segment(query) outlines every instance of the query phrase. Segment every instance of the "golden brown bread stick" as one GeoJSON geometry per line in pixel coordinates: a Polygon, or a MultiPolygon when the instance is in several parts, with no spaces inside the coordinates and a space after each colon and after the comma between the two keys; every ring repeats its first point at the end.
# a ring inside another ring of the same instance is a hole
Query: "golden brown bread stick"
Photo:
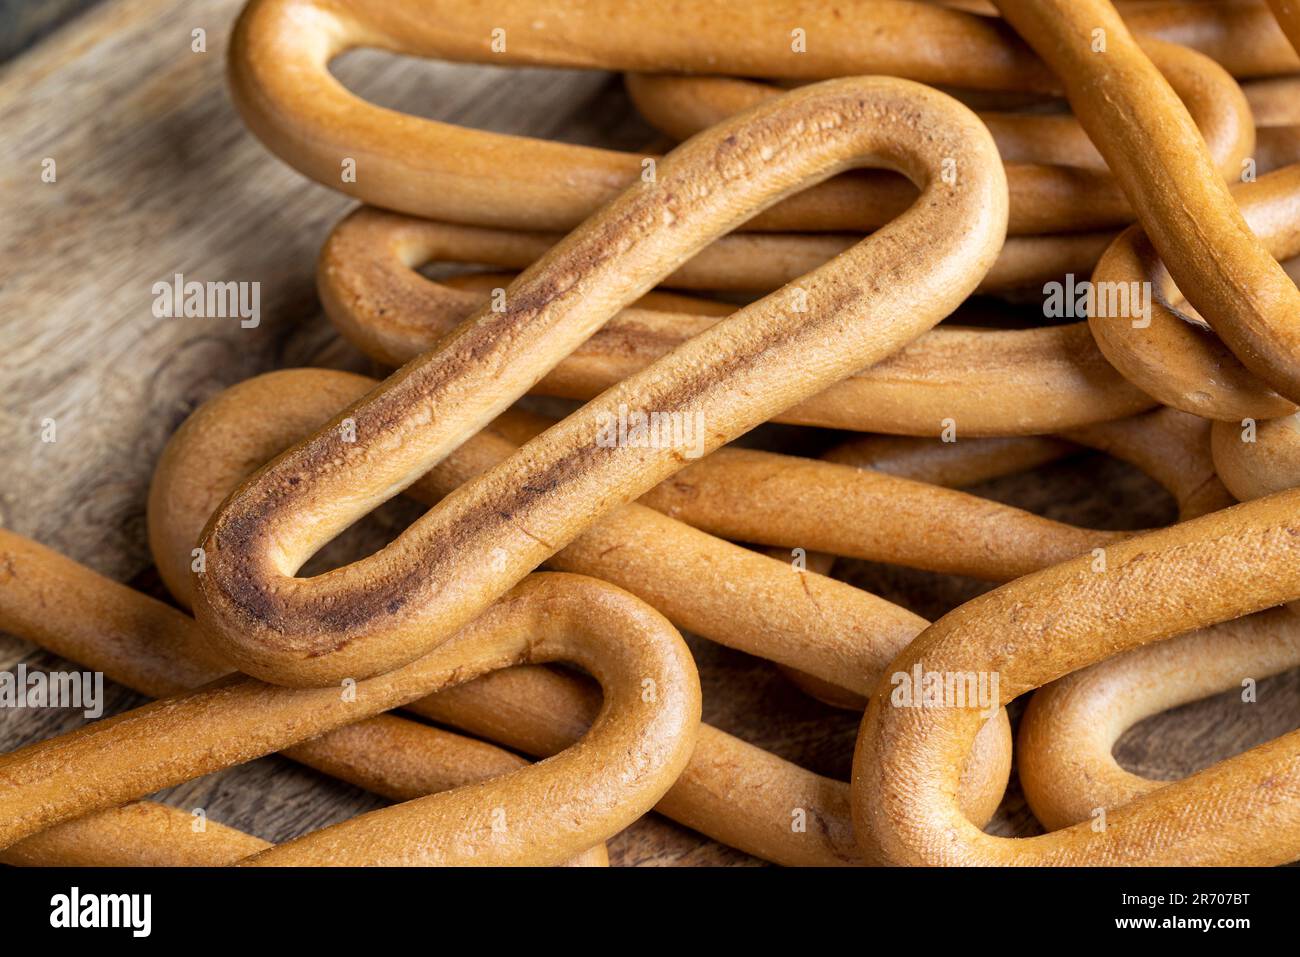
{"type": "Polygon", "coordinates": [[[623,193],[525,273],[507,290],[503,313],[487,308],[321,431],[278,458],[233,494],[205,531],[206,572],[197,578],[196,615],[225,654],[250,673],[301,686],[389,670],[435,646],[522,575],[569,542],[601,513],[637,497],[687,461],[677,448],[598,447],[595,429],[621,406],[705,419],[705,452],[922,334],[968,294],[994,259],[1005,230],[1005,181],[988,134],[957,101],[904,80],[848,79],[806,86],[718,126],[678,148],[659,165],[655,183],[623,193]],[[411,482],[499,413],[619,309],[638,298],[704,245],[770,202],[828,174],[885,157],[926,184],[923,200],[894,222],[803,279],[791,303],[788,290],[742,308],[551,429],[503,463],[458,489],[380,554],[310,580],[294,574],[318,546],[411,482]],[[942,180],[943,159],[961,157],[955,183],[942,180]]]}
{"type": "Polygon", "coordinates": [[[699,685],[693,662],[679,635],[657,612],[621,590],[589,578],[555,573],[530,577],[431,656],[379,678],[356,682],[353,696],[334,688],[286,689],[234,675],[3,756],[0,760],[0,841],[7,845],[46,827],[287,746],[501,666],[563,659],[581,665],[602,683],[607,701],[585,738],[551,760],[497,778],[374,811],[259,854],[257,862],[351,864],[558,864],[606,839],[647,811],[677,777],[693,750],[699,719],[699,685]]]}
{"type": "MultiPolygon", "coordinates": [[[[892,653],[925,626],[924,620],[862,591],[819,575],[794,575],[790,565],[710,537],[636,504],[608,515],[549,561],[552,567],[605,577],[652,603],[677,623],[724,644],[814,670],[828,680],[865,690],[892,653]]],[[[286,370],[245,381],[206,402],[180,428],[164,452],[151,489],[148,515],[151,544],[160,572],[182,603],[189,603],[191,546],[210,512],[256,463],[269,458],[376,384],[358,375],[322,370],[286,370]]],[[[836,826],[806,837],[792,832],[788,842],[773,831],[788,831],[790,810],[798,805],[824,821],[837,820],[834,810],[807,806],[808,794],[837,794],[833,807],[843,809],[842,784],[828,781],[716,732],[712,745],[732,755],[729,782],[709,778],[709,754],[699,750],[686,775],[694,786],[672,800],[667,813],[722,841],[740,840],[742,849],[786,863],[843,862],[840,845],[817,842],[842,832],[836,826]],[[719,801],[719,793],[744,793],[747,782],[762,795],[746,802],[748,818],[719,801]]],[[[596,711],[588,695],[563,694],[565,679],[538,676],[509,684],[510,689],[527,687],[538,708],[521,708],[522,690],[507,703],[494,699],[490,707],[509,721],[469,729],[534,754],[547,755],[580,734],[596,711]],[[541,744],[525,736],[530,726],[559,721],[560,730],[541,744]]],[[[485,432],[471,439],[407,491],[417,498],[432,503],[511,450],[504,437],[520,443],[544,427],[547,420],[510,412],[491,425],[503,438],[485,432]]],[[[1009,769],[1009,743],[1004,715],[981,738],[981,750],[967,771],[962,800],[974,820],[986,821],[997,807],[1009,769]]],[[[463,723],[445,702],[466,700],[469,691],[454,688],[407,708],[452,724],[463,723]]],[[[503,689],[505,680],[492,676],[475,683],[503,689]]]]}
{"type": "MultiPolygon", "coordinates": [[[[1038,837],[1006,840],[982,834],[951,809],[949,764],[967,752],[980,720],[977,710],[964,707],[892,707],[888,683],[881,683],[867,709],[856,749],[853,801],[855,831],[866,852],[900,864],[1275,864],[1293,860],[1300,851],[1300,734],[1291,733],[1108,812],[1103,830],[1084,823],[1038,837]]],[[[1300,597],[1300,491],[1290,491],[1220,511],[1110,546],[1102,569],[1088,556],[1024,577],[975,599],[941,619],[906,650],[890,668],[907,674],[918,663],[929,672],[997,672],[1003,702],[1117,653],[1300,597]]]]}
{"type": "MultiPolygon", "coordinates": [[[[962,328],[960,311],[952,321],[931,330],[881,362],[859,371],[774,417],[778,421],[837,428],[938,436],[947,417],[959,422],[963,435],[1034,434],[1132,415],[1156,403],[1108,364],[1084,323],[1025,329],[962,328]]],[[[318,290],[328,315],[348,340],[376,361],[396,367],[431,347],[482,306],[487,294],[473,283],[471,291],[428,280],[415,269],[431,260],[477,261],[520,267],[540,256],[549,240],[534,235],[430,222],[367,208],[354,212],[339,223],[323,248],[317,271],[318,290]]],[[[659,358],[690,336],[717,323],[717,308],[701,307],[680,315],[633,307],[618,314],[533,386],[536,393],[588,400],[659,358]]],[[[764,291],[790,281],[847,247],[847,238],[796,237],[816,242],[811,258],[787,238],[775,249],[767,237],[731,235],[709,246],[671,278],[685,287],[733,289],[758,285],[764,291]]],[[[1012,237],[984,281],[998,274],[1041,282],[1067,271],[1088,272],[1111,238],[1108,234],[1081,234],[1038,243],[1012,237]],[[1073,246],[1082,260],[1062,263],[1057,252],[1073,246]]]]}
{"type": "Polygon", "coordinates": [[[1300,291],[1250,230],[1218,173],[1185,107],[1139,46],[1108,0],[997,0],[1002,14],[1061,77],[1074,112],[1111,167],[1174,281],[1242,364],[1287,398],[1300,401],[1300,291]]]}

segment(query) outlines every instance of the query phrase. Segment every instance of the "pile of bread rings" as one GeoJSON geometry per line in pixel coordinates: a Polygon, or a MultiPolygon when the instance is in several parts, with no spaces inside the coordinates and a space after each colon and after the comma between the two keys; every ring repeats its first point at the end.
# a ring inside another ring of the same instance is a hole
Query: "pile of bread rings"
{"type": "Polygon", "coordinates": [[[175,606],[114,583],[31,540],[0,530],[0,627],[158,700],[0,757],[0,862],[15,864],[310,865],[605,865],[604,842],[652,809],[746,853],[780,864],[1274,865],[1300,859],[1300,730],[1167,784],[1126,772],[1111,754],[1117,736],[1142,717],[1300,665],[1300,376],[1300,292],[1280,261],[1300,254],[1300,5],[1290,0],[983,0],[626,4],[613,0],[251,0],[230,48],[230,90],[247,125],[282,161],[366,203],[336,226],[318,262],[325,312],[347,340],[394,372],[382,381],[323,369],[281,370],[237,384],[195,410],[159,460],[148,502],[150,547],[175,606]],[[448,60],[626,71],[631,102],[676,147],[644,156],[465,129],[380,108],[354,97],[328,71],[332,58],[358,45],[448,60]],[[828,780],[701,722],[700,679],[678,628],[777,663],[809,694],[863,713],[850,782],[828,780]],[[142,798],[173,784],[276,752],[396,802],[280,845],[142,798]],[[1076,528],[958,490],[1051,461],[1082,444],[1142,468],[1178,500],[1178,523],[1138,534],[1076,528]],[[1092,308],[1074,323],[999,330],[959,324],[969,296],[1034,290],[1067,274],[1152,293],[1141,319],[1092,308]],[[826,574],[836,555],[1002,582],[934,623],[826,574]],[[344,529],[401,493],[430,509],[383,550],[311,578],[299,569],[344,529]],[[767,421],[858,432],[818,460],[729,444],[767,421]],[[1044,835],[1009,839],[984,832],[1007,787],[1014,746],[1005,704],[1030,695],[1014,745],[1021,786],[1044,835]],[[899,705],[893,675],[993,675],[997,700],[899,705]],[[696,450],[668,441],[598,441],[608,422],[630,411],[701,424],[696,450]],[[419,270],[431,261],[482,264],[519,274],[435,283],[419,270]],[[515,403],[531,393],[583,402],[559,422],[515,403]]]}

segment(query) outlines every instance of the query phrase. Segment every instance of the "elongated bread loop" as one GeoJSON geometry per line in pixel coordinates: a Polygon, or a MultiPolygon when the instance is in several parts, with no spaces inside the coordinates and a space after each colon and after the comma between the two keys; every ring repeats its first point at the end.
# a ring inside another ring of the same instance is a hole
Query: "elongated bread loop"
{"type": "MultiPolygon", "coordinates": [[[[689,11],[640,7],[641,28],[610,31],[611,22],[626,25],[627,11],[615,0],[590,0],[564,15],[542,3],[520,0],[483,7],[454,0],[371,0],[344,5],[326,0],[253,0],[240,15],[230,48],[230,91],[246,123],[276,154],[309,177],[375,205],[450,222],[527,229],[571,230],[642,175],[644,156],[467,129],[378,108],[352,95],[329,74],[328,62],[351,47],[366,46],[457,61],[633,70],[733,71],[745,75],[785,75],[811,80],[881,72],[931,83],[946,76],[979,86],[1025,84],[1054,89],[1055,79],[1005,27],[918,4],[886,0],[863,11],[880,20],[890,36],[846,31],[835,12],[806,9],[794,25],[788,5],[767,0],[747,6],[743,20],[719,0],[692,0],[689,11]],[[949,59],[912,43],[905,49],[890,41],[919,27],[949,32],[972,52],[967,63],[955,70],[949,59]],[[819,37],[820,55],[802,56],[791,49],[790,32],[796,26],[819,37]],[[342,176],[344,160],[355,162],[356,176],[342,176]]],[[[832,185],[814,189],[753,220],[755,229],[862,229],[887,223],[910,203],[908,184],[894,178],[869,195],[832,185]]]]}
{"type": "MultiPolygon", "coordinates": [[[[1040,837],[1004,840],[983,834],[951,808],[952,761],[960,761],[982,721],[978,710],[966,707],[895,707],[884,681],[867,708],[854,757],[854,827],[865,852],[901,864],[1277,864],[1300,856],[1300,732],[1288,734],[1108,812],[1103,830],[1084,822],[1040,837]]],[[[1111,655],[1300,598],[1300,491],[1289,491],[1108,546],[1103,569],[1088,556],[1021,578],[960,607],[927,630],[890,666],[895,673],[997,674],[1001,703],[1111,655]]]]}
{"type": "MultiPolygon", "coordinates": [[[[659,810],[715,838],[780,864],[825,866],[861,863],[848,821],[848,784],[814,774],[710,727],[691,761],[659,810]],[[815,825],[795,834],[788,825],[795,808],[803,808],[815,825]]],[[[22,538],[4,533],[4,560],[24,586],[3,592],[2,625],[65,657],[81,661],[137,688],[174,675],[189,681],[203,646],[175,640],[197,632],[172,610],[22,538]]],[[[286,750],[295,760],[397,800],[407,800],[515,770],[525,763],[506,751],[385,714],[359,721],[286,750]]],[[[266,842],[208,820],[207,830],[191,837],[189,814],[146,802],[91,814],[42,831],[0,851],[2,862],[16,865],[221,866],[266,849],[266,842]]],[[[542,758],[551,756],[581,738],[600,711],[600,692],[577,679],[536,666],[519,666],[411,703],[405,709],[488,737],[542,758]]],[[[1005,785],[1010,764],[1009,726],[1004,715],[981,738],[967,778],[965,805],[980,823],[991,817],[1005,785]]],[[[571,859],[573,864],[602,867],[609,862],[602,845],[571,859]]]]}
{"type": "Polygon", "coordinates": [[[1239,360],[1285,398],[1300,401],[1300,290],[1249,228],[1218,173],[1187,110],[1139,46],[1108,0],[997,0],[1003,15],[1061,77],[1074,112],[1109,164],[1137,213],[1137,217],[1178,287],[1239,360]]]}
{"type": "Polygon", "coordinates": [[[657,612],[613,586],[578,576],[550,574],[530,577],[433,655],[379,678],[356,682],[351,695],[334,688],[286,689],[234,675],[0,757],[0,844],[8,845],[43,828],[296,743],[500,666],[563,659],[585,667],[603,684],[607,702],[584,739],[551,760],[453,791],[430,795],[367,814],[257,855],[258,863],[375,864],[558,864],[612,836],[651,807],[676,779],[693,751],[699,720],[699,686],[692,659],[679,635],[657,612]]]}
{"type": "MultiPolygon", "coordinates": [[[[229,666],[214,658],[196,622],[167,605],[108,579],[26,538],[0,529],[0,585],[0,627],[68,659],[79,662],[132,689],[160,697],[184,692],[228,674],[229,666]]],[[[284,756],[393,800],[408,800],[511,772],[525,765],[515,754],[417,722],[384,715],[361,720],[287,749],[284,756]]],[[[5,852],[22,863],[115,865],[171,862],[177,865],[226,863],[265,848],[266,843],[210,821],[190,842],[176,841],[189,830],[178,815],[147,804],[99,813],[40,833],[5,852]]],[[[603,847],[577,857],[580,862],[597,863],[605,859],[603,847]]]]}
{"type": "MultiPolygon", "coordinates": [[[[1136,225],[1119,236],[1106,251],[1092,277],[1096,290],[1122,288],[1146,297],[1151,313],[1137,318],[1130,312],[1103,316],[1095,309],[1088,325],[1106,358],[1130,381],[1165,404],[1208,418],[1235,422],[1245,417],[1274,418],[1292,413],[1297,408],[1249,371],[1191,307],[1179,303],[1172,281],[1144,231],[1136,225]]],[[[1233,189],[1233,194],[1250,228],[1276,259],[1300,255],[1300,165],[1291,165],[1233,189]]]]}
{"type": "Polygon", "coordinates": [[[227,655],[249,673],[300,686],[383,673],[428,651],[605,512],[642,494],[689,461],[678,447],[632,448],[600,439],[625,408],[701,423],[706,453],[837,380],[893,352],[938,322],[975,287],[996,256],[1005,231],[1005,180],[990,137],[968,110],[942,94],[900,79],[848,79],[803,87],[694,138],[661,162],[655,182],[631,189],[544,256],[506,291],[503,313],[488,307],[308,440],[285,453],[234,493],[205,531],[206,573],[197,576],[196,615],[227,655]],[[313,579],[292,577],[311,554],[375,505],[397,493],[492,419],[615,313],[753,211],[807,183],[855,165],[886,160],[925,183],[922,199],[903,216],[792,286],[741,309],[611,390],[439,504],[380,554],[313,579]],[[941,179],[945,160],[958,157],[955,183],[941,179]]]}
{"type": "MultiPolygon", "coordinates": [[[[643,156],[473,130],[376,107],[346,91],[327,69],[332,58],[360,45],[451,61],[818,80],[847,75],[882,74],[953,87],[1053,93],[1059,81],[1005,25],[994,19],[903,0],[861,0],[831,8],[791,5],[781,0],[751,0],[740,17],[728,0],[690,0],[665,9],[649,3],[630,10],[619,0],[589,0],[557,10],[538,0],[471,4],[456,0],[252,0],[239,19],[230,48],[231,95],[249,127],[274,152],[308,177],[378,206],[450,222],[527,229],[571,229],[642,174],[643,156]],[[809,42],[806,52],[791,42],[797,28],[809,42]],[[355,175],[343,176],[345,161],[354,163],[355,175]]],[[[1300,61],[1266,10],[1226,11],[1211,3],[1134,17],[1138,32],[1203,48],[1236,75],[1269,75],[1300,70],[1300,61]]],[[[749,225],[764,229],[863,229],[890,221],[907,203],[911,190],[895,178],[870,185],[829,183],[763,214],[749,225]]]]}
{"type": "MultiPolygon", "coordinates": [[[[774,417],[778,421],[843,429],[937,436],[951,417],[965,436],[1037,434],[1127,416],[1151,407],[1155,402],[1115,371],[1100,352],[1083,322],[1029,329],[974,329],[948,324],[933,329],[882,362],[857,372],[774,417]]],[[[434,345],[483,304],[486,294],[477,284],[454,287],[426,279],[414,268],[436,258],[515,266],[530,264],[547,246],[541,236],[427,222],[364,208],[343,219],[323,248],[317,274],[318,288],[328,316],[353,344],[380,363],[398,366],[434,345]]],[[[533,387],[535,392],[587,400],[658,359],[693,334],[718,323],[716,312],[696,305],[670,315],[653,308],[633,307],[620,312],[533,387]]],[[[671,279],[686,288],[770,288],[790,281],[846,247],[846,238],[822,238],[813,245],[791,245],[793,238],[734,235],[710,245],[671,279]]],[[[1034,241],[1011,238],[987,276],[1054,279],[1095,255],[1110,242],[1106,234],[1054,237],[1045,257],[1034,241]]]]}
{"type": "Polygon", "coordinates": [[[1131,650],[1055,681],[1034,694],[1022,718],[1017,739],[1017,770],[1026,798],[1036,818],[1051,830],[1096,818],[1166,784],[1123,769],[1111,751],[1123,732],[1147,717],[1220,692],[1241,688],[1246,680],[1256,681],[1300,666],[1300,622],[1293,611],[1281,607],[1131,650]]]}
{"type": "MultiPolygon", "coordinates": [[[[817,574],[796,574],[789,564],[715,538],[635,503],[609,514],[547,562],[554,569],[604,578],[649,602],[677,624],[722,644],[813,672],[821,680],[865,695],[893,655],[925,627],[925,620],[871,594],[817,574]]],[[[253,467],[313,430],[376,383],[348,373],[303,369],[272,373],[240,383],[201,406],[176,433],[161,458],[150,493],[149,524],[151,544],[161,576],[184,605],[192,594],[189,566],[191,547],[212,509],[253,467]]],[[[548,420],[510,411],[465,444],[407,490],[415,499],[432,504],[513,451],[512,442],[523,442],[546,427],[548,420]]],[[[1009,768],[1010,744],[1004,717],[990,724],[964,778],[962,804],[974,821],[986,821],[1000,801],[1009,768]]],[[[772,844],[770,804],[781,800],[783,790],[773,788],[748,821],[731,822],[732,812],[703,813],[697,802],[679,799],[671,807],[689,823],[724,841],[740,832],[744,850],[763,855],[772,844]]],[[[733,774],[744,771],[761,780],[770,761],[751,747],[733,761],[733,774]]],[[[531,753],[549,754],[555,751],[515,737],[520,729],[507,727],[488,734],[531,753]]],[[[589,723],[585,697],[574,703],[565,698],[555,705],[556,711],[579,709],[589,723]]],[[[797,791],[808,773],[793,769],[779,774],[797,791]]],[[[436,719],[459,725],[455,710],[437,712],[436,719]]],[[[433,698],[407,708],[425,715],[433,698]]],[[[721,784],[713,781],[702,791],[716,794],[721,784]]],[[[796,862],[816,860],[806,848],[796,862]]],[[[493,687],[502,687],[500,680],[484,679],[493,687]]]]}

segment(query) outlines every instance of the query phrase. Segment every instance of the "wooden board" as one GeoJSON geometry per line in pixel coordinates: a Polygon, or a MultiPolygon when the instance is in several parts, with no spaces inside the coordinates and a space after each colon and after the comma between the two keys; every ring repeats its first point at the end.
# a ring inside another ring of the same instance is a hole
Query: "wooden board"
{"type": "MultiPolygon", "coordinates": [[[[161,0],[108,0],[0,70],[0,382],[0,522],[145,590],[162,593],[149,566],[143,522],[146,489],[154,462],[167,437],[199,402],[232,383],[268,369],[310,364],[375,371],[332,333],[313,295],[313,265],[320,243],[352,201],[303,179],[265,152],[243,129],[223,90],[223,54],[238,0],[178,3],[161,0]],[[154,318],[151,285],[177,272],[196,280],[256,280],[262,283],[262,323],[250,331],[229,320],[154,318]],[[55,159],[58,181],[44,184],[39,175],[45,158],[55,159]],[[191,34],[205,28],[208,53],[191,52],[191,34]],[[40,441],[45,419],[55,420],[57,442],[40,441]]],[[[644,146],[653,133],[633,117],[617,77],[596,73],[452,66],[361,52],[343,58],[336,72],[350,88],[385,105],[478,127],[629,148],[644,146]]],[[[767,663],[692,638],[702,674],[706,720],[821,773],[847,777],[857,719],[803,697],[767,663]]],[[[283,840],[385,802],[273,756],[170,790],[162,798],[273,840],[283,840]]],[[[1129,767],[1171,779],[1295,727],[1300,684],[1293,675],[1262,683],[1259,705],[1242,706],[1232,694],[1145,722],[1126,735],[1117,752],[1129,767]]],[[[1151,482],[1118,463],[1092,456],[977,490],[1059,519],[1101,527],[1146,527],[1172,518],[1171,503],[1151,482]]],[[[610,843],[618,864],[749,864],[755,861],[652,814],[610,843]]],[[[847,561],[835,573],[933,618],[981,589],[976,583],[847,561]]],[[[72,714],[0,711],[0,749],[6,750],[77,725],[72,714]]],[[[1004,834],[1032,834],[1036,828],[1014,785],[992,829],[1004,834]]],[[[18,639],[0,636],[0,667],[58,664],[18,639]]],[[[385,536],[413,517],[409,505],[393,504],[371,530],[385,536]]],[[[118,688],[109,704],[114,711],[141,699],[118,688]]]]}

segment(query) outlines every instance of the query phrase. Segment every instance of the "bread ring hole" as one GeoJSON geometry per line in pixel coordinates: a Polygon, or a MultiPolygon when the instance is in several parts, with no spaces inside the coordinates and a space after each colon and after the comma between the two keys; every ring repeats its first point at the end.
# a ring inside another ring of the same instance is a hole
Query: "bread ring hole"
{"type": "Polygon", "coordinates": [[[1300,728],[1300,667],[1275,676],[1259,679],[1254,686],[1254,701],[1244,701],[1244,688],[1235,688],[1144,719],[1125,731],[1115,743],[1111,753],[1123,769],[1153,780],[1174,781],[1195,773],[1216,763],[1300,728]]]}
{"type": "MultiPolygon", "coordinates": [[[[754,294],[722,292],[718,293],[692,291],[688,294],[661,288],[657,288],[631,304],[631,308],[723,317],[761,296],[754,294]]],[[[515,271],[505,271],[496,265],[436,260],[418,267],[416,271],[425,278],[453,289],[489,296],[499,289],[506,289],[519,274],[515,271]]]]}
{"type": "Polygon", "coordinates": [[[314,554],[296,574],[302,578],[311,578],[342,567],[381,550],[396,538],[427,511],[427,507],[405,496],[398,496],[383,503],[351,525],[314,554]]]}
{"type": "Polygon", "coordinates": [[[496,117],[473,127],[483,131],[535,137],[571,144],[637,151],[659,135],[640,118],[625,94],[620,74],[588,70],[454,63],[359,47],[340,54],[329,65],[330,74],[349,91],[372,104],[410,115],[464,126],[465,116],[496,117]]]}
{"type": "Polygon", "coordinates": [[[1150,278],[1153,298],[1177,317],[1187,323],[1206,331],[1211,331],[1211,326],[1191,303],[1185,297],[1172,278],[1163,262],[1156,262],[1150,278]]]}
{"type": "Polygon", "coordinates": [[[1298,256],[1281,261],[1281,265],[1293,282],[1300,286],[1300,256],[1298,256]]]}

